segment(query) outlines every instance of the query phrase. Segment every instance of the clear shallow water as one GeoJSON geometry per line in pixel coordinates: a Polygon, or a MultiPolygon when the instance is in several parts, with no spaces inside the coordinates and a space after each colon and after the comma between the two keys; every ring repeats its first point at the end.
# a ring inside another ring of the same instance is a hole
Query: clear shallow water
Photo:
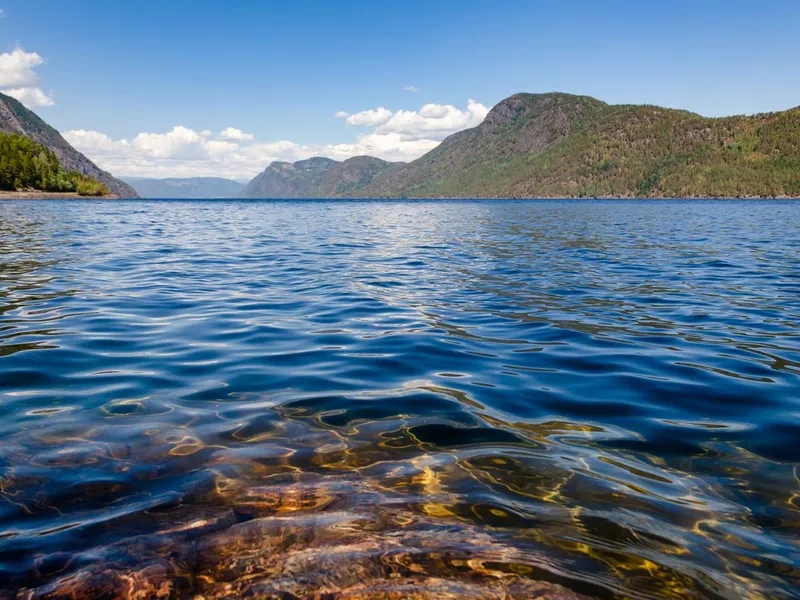
{"type": "MultiPolygon", "coordinates": [[[[271,513],[303,515],[375,514],[383,541],[393,534],[411,568],[456,578],[478,557],[483,571],[558,582],[576,591],[602,598],[800,598],[800,202],[610,202],[37,201],[0,203],[0,583],[0,595],[62,585],[77,573],[150,560],[175,564],[183,546],[200,553],[183,562],[174,591],[190,594],[238,579],[240,572],[219,569],[221,546],[204,541],[271,513]],[[150,542],[132,551],[128,540],[168,539],[172,549],[150,542]],[[216,522],[214,532],[191,524],[216,522]]],[[[345,571],[360,560],[385,563],[386,548],[362,550],[376,527],[348,528],[363,544],[327,569],[345,571]]],[[[335,535],[320,552],[334,555],[335,535]]]]}

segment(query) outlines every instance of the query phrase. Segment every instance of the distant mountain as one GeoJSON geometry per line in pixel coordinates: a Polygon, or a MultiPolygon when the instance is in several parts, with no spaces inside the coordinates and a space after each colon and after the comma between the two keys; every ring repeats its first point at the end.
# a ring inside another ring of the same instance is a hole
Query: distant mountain
{"type": "Polygon", "coordinates": [[[645,105],[611,105],[590,97],[552,93],[548,94],[516,94],[497,104],[479,126],[452,135],[431,151],[409,164],[387,163],[366,157],[355,159],[358,168],[348,169],[341,163],[322,158],[294,163],[274,163],[246,187],[244,194],[266,197],[456,197],[481,198],[504,197],[747,197],[800,196],[800,109],[750,116],[707,118],[690,112],[645,105]]]}
{"type": "Polygon", "coordinates": [[[102,170],[86,157],[75,149],[53,128],[15,99],[0,93],[0,132],[20,135],[29,138],[52,151],[65,171],[76,171],[84,174],[105,184],[112,193],[122,197],[137,197],[136,191],[127,184],[115,178],[107,172],[102,170]]]}
{"type": "Polygon", "coordinates": [[[405,163],[390,163],[373,157],[359,156],[341,162],[326,158],[318,157],[292,163],[284,162],[274,162],[245,186],[239,196],[251,198],[309,198],[346,197],[354,195],[374,180],[378,176],[403,167],[405,163]]]}
{"type": "Polygon", "coordinates": [[[230,198],[237,197],[244,187],[243,183],[228,179],[212,177],[195,177],[193,178],[167,178],[163,179],[145,178],[123,178],[127,183],[131,185],[141,198],[230,198]]]}

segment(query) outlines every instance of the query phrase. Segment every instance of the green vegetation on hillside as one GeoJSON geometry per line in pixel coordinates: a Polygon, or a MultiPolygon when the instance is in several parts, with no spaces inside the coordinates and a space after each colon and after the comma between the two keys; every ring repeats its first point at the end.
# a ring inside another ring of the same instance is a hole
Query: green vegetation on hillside
{"type": "Polygon", "coordinates": [[[645,105],[610,105],[591,97],[552,93],[548,94],[515,94],[496,105],[479,126],[450,135],[437,147],[410,164],[389,163],[370,157],[358,157],[340,163],[321,157],[295,163],[274,163],[247,185],[242,195],[253,197],[465,197],[469,198],[584,197],[800,197],[800,108],[775,113],[709,119],[690,112],[645,105]]]}
{"type": "Polygon", "coordinates": [[[102,170],[85,156],[73,148],[60,133],[15,99],[0,92],[0,133],[19,135],[29,139],[43,146],[54,153],[62,170],[87,175],[83,180],[83,188],[88,192],[94,181],[104,185],[115,195],[126,198],[133,198],[137,196],[133,188],[102,170]]]}
{"type": "Polygon", "coordinates": [[[321,157],[316,157],[291,163],[285,162],[274,162],[247,184],[239,196],[253,198],[309,198],[350,197],[373,181],[376,176],[392,172],[402,167],[405,163],[390,163],[373,157],[359,156],[340,162],[321,157]]]}
{"type": "Polygon", "coordinates": [[[609,105],[591,98],[561,94],[517,94],[498,104],[479,127],[453,135],[431,152],[388,177],[378,177],[358,193],[382,197],[716,197],[800,196],[800,109],[745,117],[707,118],[688,112],[651,106],[609,105]]]}
{"type": "Polygon", "coordinates": [[[62,170],[54,152],[22,135],[0,133],[0,190],[11,191],[30,189],[49,192],[76,192],[82,196],[102,196],[110,193],[107,186],[90,177],[80,173],[62,170]]]}

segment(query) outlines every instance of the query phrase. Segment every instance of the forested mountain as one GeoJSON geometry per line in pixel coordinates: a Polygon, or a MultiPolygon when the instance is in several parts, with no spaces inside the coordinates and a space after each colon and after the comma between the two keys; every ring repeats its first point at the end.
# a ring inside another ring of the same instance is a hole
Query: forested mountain
{"type": "MultiPolygon", "coordinates": [[[[494,107],[480,126],[449,136],[436,148],[409,164],[373,163],[368,177],[337,179],[340,174],[333,166],[347,164],[320,158],[296,163],[274,163],[245,189],[257,189],[260,196],[292,194],[312,196],[413,197],[722,197],[800,196],[800,108],[761,115],[708,118],[686,111],[643,105],[610,105],[590,97],[555,93],[513,95],[494,107]],[[306,168],[313,160],[318,169],[306,168]]],[[[378,160],[360,156],[360,161],[378,160]]]]}
{"type": "Polygon", "coordinates": [[[53,128],[15,99],[0,93],[0,133],[9,133],[26,137],[52,151],[64,171],[79,173],[106,185],[111,192],[121,197],[137,197],[136,192],[129,186],[98,167],[90,160],[76,150],[53,128]]]}
{"type": "Polygon", "coordinates": [[[689,112],[652,106],[610,105],[592,98],[562,94],[517,94],[498,104],[478,127],[451,135],[438,147],[401,170],[359,191],[365,195],[384,196],[564,197],[715,197],[800,195],[800,109],[746,117],[706,118],[689,112]]]}
{"type": "Polygon", "coordinates": [[[402,167],[405,163],[390,163],[373,157],[359,156],[341,162],[326,158],[313,158],[292,163],[284,162],[274,162],[248,184],[241,193],[240,197],[261,198],[307,198],[346,197],[355,195],[367,185],[379,174],[392,171],[402,167]]]}

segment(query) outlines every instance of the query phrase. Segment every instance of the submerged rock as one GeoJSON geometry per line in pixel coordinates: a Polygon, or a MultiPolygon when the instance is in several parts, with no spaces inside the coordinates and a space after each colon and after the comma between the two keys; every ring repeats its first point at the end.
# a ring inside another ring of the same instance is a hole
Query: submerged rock
{"type": "Polygon", "coordinates": [[[574,600],[587,598],[555,583],[537,580],[535,574],[544,575],[545,558],[509,545],[473,524],[438,520],[403,505],[381,504],[379,493],[364,482],[322,477],[317,481],[242,490],[233,506],[207,510],[203,515],[189,510],[185,519],[171,523],[162,515],[165,527],[154,533],[138,536],[73,555],[56,554],[40,557],[15,597],[24,600],[54,600],[88,598],[143,600],[148,598],[208,600],[226,598],[243,598],[327,600],[350,599],[551,599],[574,600]]]}

